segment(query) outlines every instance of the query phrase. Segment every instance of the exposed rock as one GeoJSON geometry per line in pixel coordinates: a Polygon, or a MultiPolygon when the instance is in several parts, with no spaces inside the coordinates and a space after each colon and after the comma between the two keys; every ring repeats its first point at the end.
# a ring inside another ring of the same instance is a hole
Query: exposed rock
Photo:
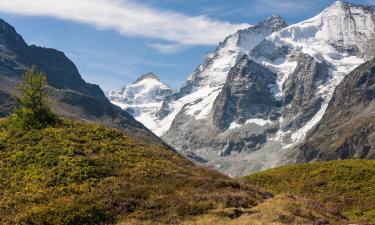
{"type": "Polygon", "coordinates": [[[301,127],[317,113],[321,107],[324,100],[321,96],[317,94],[319,86],[324,84],[329,79],[329,73],[328,66],[325,62],[319,63],[311,56],[301,53],[297,59],[296,59],[298,63],[296,68],[284,83],[283,91],[285,94],[283,103],[284,107],[282,113],[283,121],[281,125],[284,130],[290,129],[292,128],[297,129],[301,127]]]}
{"type": "Polygon", "coordinates": [[[233,121],[234,122],[241,124],[245,123],[247,119],[256,118],[267,120],[271,117],[273,119],[277,118],[278,111],[275,99],[270,87],[276,84],[276,75],[270,71],[253,61],[245,54],[232,70],[229,73],[228,77],[222,91],[216,99],[213,108],[213,125],[220,129],[222,131],[228,129],[233,121]]]}
{"type": "Polygon", "coordinates": [[[305,142],[297,148],[298,153],[297,162],[306,162],[318,160],[329,160],[358,158],[375,159],[375,60],[372,60],[360,66],[348,75],[336,89],[323,118],[317,125],[308,135],[305,142]]]}

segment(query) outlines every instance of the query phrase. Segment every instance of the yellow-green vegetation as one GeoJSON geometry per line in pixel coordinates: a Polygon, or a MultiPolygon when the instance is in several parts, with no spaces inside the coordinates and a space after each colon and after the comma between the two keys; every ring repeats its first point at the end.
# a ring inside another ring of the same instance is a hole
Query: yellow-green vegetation
{"type": "Polygon", "coordinates": [[[276,195],[286,193],[309,199],[313,201],[319,202],[318,209],[323,213],[329,213],[337,216],[337,220],[332,220],[333,222],[344,221],[347,223],[364,224],[375,224],[375,161],[355,160],[347,160],[343,161],[323,162],[282,167],[251,175],[244,178],[248,183],[259,187],[266,191],[270,191],[276,195]]]}
{"type": "Polygon", "coordinates": [[[322,204],[303,198],[299,198],[295,196],[286,194],[281,194],[268,200],[249,210],[245,210],[240,217],[231,219],[227,217],[222,217],[222,212],[218,213],[212,213],[197,217],[192,220],[184,221],[182,225],[209,225],[213,224],[218,225],[281,225],[285,224],[302,225],[331,224],[343,224],[345,221],[335,214],[328,212],[324,212],[324,207],[322,204]]]}
{"type": "Polygon", "coordinates": [[[247,185],[216,172],[196,166],[182,156],[161,146],[143,144],[136,141],[115,129],[69,121],[63,121],[55,126],[42,129],[18,129],[10,126],[8,120],[0,120],[0,224],[51,224],[55,225],[72,224],[111,224],[130,221],[134,224],[149,222],[161,224],[175,223],[214,211],[224,211],[238,208],[249,209],[269,196],[253,189],[247,185]]]}

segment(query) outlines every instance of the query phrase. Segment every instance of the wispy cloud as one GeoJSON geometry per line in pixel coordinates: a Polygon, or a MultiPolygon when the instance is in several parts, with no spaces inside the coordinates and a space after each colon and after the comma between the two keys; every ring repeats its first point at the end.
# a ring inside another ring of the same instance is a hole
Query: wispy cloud
{"type": "Polygon", "coordinates": [[[159,52],[166,54],[174,54],[179,52],[185,49],[186,47],[186,45],[178,44],[171,44],[153,43],[149,43],[148,46],[153,49],[158,51],[159,52]]]}
{"type": "MultiPolygon", "coordinates": [[[[247,24],[233,24],[228,22],[211,19],[206,16],[189,16],[181,13],[156,9],[144,4],[137,3],[131,0],[0,0],[0,11],[31,16],[48,16],[89,24],[101,29],[113,29],[123,35],[153,38],[174,43],[185,45],[208,45],[215,44],[221,41],[228,35],[238,30],[250,26],[247,24]]],[[[154,45],[154,47],[162,51],[168,52],[172,51],[175,46],[168,46],[154,45]]]]}

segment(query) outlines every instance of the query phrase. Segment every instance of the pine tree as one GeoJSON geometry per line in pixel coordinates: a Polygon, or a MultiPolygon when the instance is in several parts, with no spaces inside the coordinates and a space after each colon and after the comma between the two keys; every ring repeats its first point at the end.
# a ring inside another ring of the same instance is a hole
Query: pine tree
{"type": "Polygon", "coordinates": [[[59,120],[57,116],[52,112],[48,104],[47,105],[48,92],[46,88],[47,84],[47,79],[45,74],[41,72],[36,72],[34,66],[23,75],[22,79],[22,83],[18,85],[20,96],[15,98],[17,102],[20,107],[16,109],[14,113],[11,117],[11,121],[15,126],[26,129],[40,129],[44,128],[48,126],[52,126],[57,124],[59,120]]]}

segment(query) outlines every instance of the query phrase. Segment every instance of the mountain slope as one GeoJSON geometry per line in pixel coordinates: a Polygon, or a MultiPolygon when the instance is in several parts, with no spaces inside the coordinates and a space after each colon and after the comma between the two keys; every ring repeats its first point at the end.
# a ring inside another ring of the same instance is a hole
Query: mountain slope
{"type": "Polygon", "coordinates": [[[322,119],[318,124],[308,135],[305,142],[297,148],[298,162],[305,162],[319,160],[328,160],[358,158],[375,159],[375,59],[360,66],[348,75],[336,89],[325,113],[322,119]]]}
{"type": "MultiPolygon", "coordinates": [[[[374,208],[375,200],[375,161],[357,160],[344,160],[339,161],[312,163],[282,167],[265,171],[248,176],[244,178],[248,183],[259,187],[276,195],[285,194],[291,196],[290,201],[294,199],[305,198],[304,202],[308,204],[312,208],[317,210],[323,214],[332,214],[338,216],[335,218],[328,218],[321,219],[317,218],[316,224],[375,224],[375,212],[374,208]]],[[[303,205],[292,203],[291,209],[295,217],[303,213],[303,205]]]]}
{"type": "Polygon", "coordinates": [[[14,104],[11,96],[17,93],[17,85],[21,77],[26,70],[34,65],[37,69],[46,73],[49,85],[51,89],[51,96],[54,100],[53,110],[57,113],[71,119],[102,123],[103,125],[115,127],[122,129],[129,134],[146,141],[164,143],[126,112],[111,104],[104,94],[102,90],[96,85],[86,83],[81,77],[75,65],[63,53],[53,49],[43,48],[35,46],[28,46],[23,39],[12,26],[0,19],[0,94],[2,97],[0,101],[0,115],[4,116],[9,114],[13,110],[14,104]]]}
{"type": "Polygon", "coordinates": [[[114,91],[109,93],[108,98],[113,104],[117,105],[131,114],[135,119],[144,124],[147,124],[147,128],[154,130],[158,124],[152,123],[156,118],[158,111],[161,107],[164,100],[166,96],[174,94],[176,91],[166,85],[160,81],[159,77],[152,73],[148,73],[140,77],[132,84],[128,85],[124,87],[119,91],[114,91]]]}

